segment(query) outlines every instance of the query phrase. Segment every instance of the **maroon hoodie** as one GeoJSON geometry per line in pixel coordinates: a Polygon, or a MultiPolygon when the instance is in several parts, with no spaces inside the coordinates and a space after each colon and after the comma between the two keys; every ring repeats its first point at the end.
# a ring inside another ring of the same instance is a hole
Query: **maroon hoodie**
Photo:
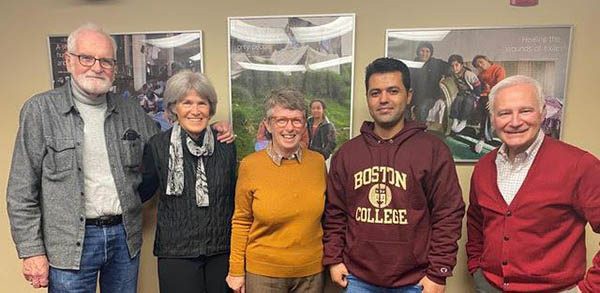
{"type": "Polygon", "coordinates": [[[439,284],[445,284],[446,277],[450,276],[456,263],[457,241],[460,237],[464,210],[464,204],[451,153],[445,144],[435,136],[425,132],[425,125],[415,122],[405,122],[404,128],[391,139],[382,139],[373,132],[374,126],[373,122],[364,122],[361,128],[361,135],[345,143],[333,157],[327,185],[328,198],[325,213],[324,236],[324,265],[344,263],[350,273],[363,281],[382,287],[398,287],[417,283],[424,276],[439,284]]]}

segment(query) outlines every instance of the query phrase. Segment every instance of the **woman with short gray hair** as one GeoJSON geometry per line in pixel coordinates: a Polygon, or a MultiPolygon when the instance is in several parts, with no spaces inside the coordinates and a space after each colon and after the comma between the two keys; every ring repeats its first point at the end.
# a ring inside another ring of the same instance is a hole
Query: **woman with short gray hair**
{"type": "Polygon", "coordinates": [[[234,292],[260,293],[264,292],[279,293],[297,292],[308,293],[322,293],[324,282],[322,260],[323,253],[321,220],[325,201],[325,189],[326,171],[323,156],[301,145],[302,136],[306,133],[306,105],[302,93],[292,89],[281,89],[272,93],[265,102],[266,119],[262,122],[273,137],[266,149],[248,155],[241,162],[236,189],[235,211],[232,220],[232,238],[230,266],[227,282],[234,292]]]}
{"type": "Polygon", "coordinates": [[[164,97],[166,111],[175,122],[172,129],[156,135],[150,139],[144,151],[143,162],[143,182],[139,190],[143,200],[149,199],[158,188],[159,198],[156,234],[154,248],[154,253],[158,258],[159,287],[161,292],[229,292],[225,280],[228,268],[231,226],[231,218],[233,211],[236,174],[236,150],[234,145],[218,142],[215,133],[208,124],[216,111],[217,97],[213,86],[203,74],[189,71],[180,71],[167,81],[164,97]]]}

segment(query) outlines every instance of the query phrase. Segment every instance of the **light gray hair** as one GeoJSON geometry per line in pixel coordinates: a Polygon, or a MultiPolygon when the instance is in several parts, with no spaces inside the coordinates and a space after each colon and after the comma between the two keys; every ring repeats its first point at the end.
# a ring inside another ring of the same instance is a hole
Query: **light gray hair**
{"type": "Polygon", "coordinates": [[[282,108],[290,110],[297,110],[302,111],[304,116],[306,116],[306,103],[304,99],[304,95],[300,91],[290,88],[284,88],[272,91],[270,95],[267,98],[264,103],[265,117],[270,118],[272,114],[273,110],[276,106],[280,106],[282,108]]]}
{"type": "Polygon", "coordinates": [[[498,93],[504,89],[519,85],[530,85],[535,91],[534,95],[535,93],[541,112],[544,108],[544,100],[543,91],[540,83],[536,80],[528,76],[522,75],[514,75],[504,79],[498,83],[491,89],[487,106],[490,115],[494,115],[494,101],[498,93]]]}
{"type": "Polygon", "coordinates": [[[178,119],[174,110],[175,104],[182,99],[187,96],[189,91],[193,91],[199,96],[207,100],[209,105],[209,114],[211,117],[215,114],[217,106],[217,94],[211,82],[204,74],[197,72],[193,72],[189,70],[181,70],[176,74],[169,78],[167,82],[163,97],[164,97],[163,103],[170,118],[174,120],[178,119]]]}
{"type": "Polygon", "coordinates": [[[89,22],[80,26],[70,33],[67,40],[67,48],[68,52],[76,52],[76,47],[77,41],[81,33],[86,31],[90,31],[98,33],[103,35],[107,37],[110,41],[113,48],[113,58],[117,59],[116,58],[117,44],[113,37],[111,36],[98,25],[90,22],[89,22]]]}

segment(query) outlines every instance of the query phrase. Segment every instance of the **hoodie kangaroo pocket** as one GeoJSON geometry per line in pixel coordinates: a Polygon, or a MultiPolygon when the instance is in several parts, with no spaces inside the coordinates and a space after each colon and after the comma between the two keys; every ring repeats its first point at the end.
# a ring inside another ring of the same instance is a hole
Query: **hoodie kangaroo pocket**
{"type": "Polygon", "coordinates": [[[390,278],[394,278],[398,274],[412,270],[416,265],[416,260],[413,251],[413,247],[411,242],[386,241],[360,240],[356,240],[350,250],[350,259],[354,266],[364,268],[364,271],[378,272],[378,275],[389,275],[390,278]]]}

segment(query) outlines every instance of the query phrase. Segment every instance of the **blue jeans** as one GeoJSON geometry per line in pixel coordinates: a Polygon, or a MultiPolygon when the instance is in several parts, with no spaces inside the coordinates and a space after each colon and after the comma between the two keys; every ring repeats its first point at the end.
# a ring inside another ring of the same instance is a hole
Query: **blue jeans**
{"type": "Polygon", "coordinates": [[[346,293],[421,293],[423,289],[422,285],[417,284],[415,285],[410,285],[401,287],[391,288],[380,287],[375,285],[370,284],[359,279],[354,276],[349,274],[346,278],[348,282],[347,286],[344,291],[346,293]]]}
{"type": "Polygon", "coordinates": [[[86,225],[83,250],[79,270],[60,269],[51,267],[49,275],[49,293],[95,293],[98,275],[100,276],[100,292],[105,293],[135,293],[137,289],[137,282],[139,263],[139,253],[135,258],[130,257],[126,241],[126,236],[123,224],[111,226],[104,226],[86,225]]]}

